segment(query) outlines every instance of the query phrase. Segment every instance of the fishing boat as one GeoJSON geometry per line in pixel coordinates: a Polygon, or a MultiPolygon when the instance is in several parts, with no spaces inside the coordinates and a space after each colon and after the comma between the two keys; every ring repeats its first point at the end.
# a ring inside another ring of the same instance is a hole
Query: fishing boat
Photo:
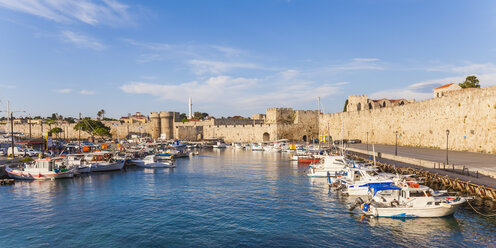
{"type": "Polygon", "coordinates": [[[343,193],[348,195],[363,196],[368,195],[369,190],[369,186],[376,184],[391,184],[395,183],[394,178],[397,175],[386,173],[379,173],[377,170],[379,169],[369,166],[364,167],[358,166],[359,167],[353,166],[343,171],[342,175],[336,175],[335,181],[333,184],[331,177],[329,177],[329,186],[333,187],[337,187],[343,193]]]}
{"type": "Polygon", "coordinates": [[[251,150],[254,151],[262,151],[264,150],[262,145],[259,143],[253,143],[249,146],[251,146],[251,150]]]}
{"type": "Polygon", "coordinates": [[[161,159],[161,155],[148,155],[142,160],[133,160],[133,163],[137,164],[136,165],[136,166],[148,168],[175,168],[176,166],[171,159],[161,159]]]}
{"type": "Polygon", "coordinates": [[[91,171],[91,167],[84,159],[85,155],[83,154],[68,154],[66,157],[66,161],[69,168],[74,168],[76,169],[78,173],[90,173],[91,171]]]}
{"type": "Polygon", "coordinates": [[[299,164],[308,164],[319,163],[321,160],[321,158],[314,155],[304,155],[302,156],[297,156],[297,160],[299,164]]]}
{"type": "Polygon", "coordinates": [[[314,163],[309,166],[309,170],[308,171],[307,176],[312,177],[322,177],[335,176],[342,171],[347,168],[348,164],[344,157],[345,156],[336,156],[330,155],[332,156],[322,156],[321,161],[318,163],[314,163]]]}
{"type": "Polygon", "coordinates": [[[113,158],[113,154],[109,152],[99,152],[95,153],[85,155],[85,159],[91,166],[91,172],[100,172],[107,171],[120,170],[124,167],[125,163],[125,160],[116,160],[113,158]]]}
{"type": "Polygon", "coordinates": [[[55,163],[62,158],[46,158],[44,159],[38,159],[32,162],[25,163],[21,169],[13,169],[6,165],[5,170],[11,178],[26,180],[49,180],[64,178],[72,178],[74,175],[74,169],[68,169],[66,166],[55,163]]]}
{"type": "Polygon", "coordinates": [[[228,148],[227,147],[227,145],[223,143],[219,142],[217,142],[214,146],[213,144],[213,148],[220,149],[228,148]]]}
{"type": "Polygon", "coordinates": [[[378,217],[405,218],[424,217],[442,217],[452,215],[467,199],[457,196],[450,196],[440,195],[430,188],[426,186],[411,183],[401,188],[392,184],[388,185],[372,185],[369,187],[372,198],[368,203],[362,203],[361,208],[362,212],[367,215],[378,217]]]}

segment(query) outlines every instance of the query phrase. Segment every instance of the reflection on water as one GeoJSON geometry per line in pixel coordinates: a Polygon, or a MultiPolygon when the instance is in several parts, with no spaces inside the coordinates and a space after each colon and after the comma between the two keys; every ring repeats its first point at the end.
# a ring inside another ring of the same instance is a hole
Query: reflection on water
{"type": "Polygon", "coordinates": [[[277,246],[316,247],[329,246],[333,247],[394,246],[414,247],[447,246],[491,246],[495,242],[496,225],[494,219],[477,217],[468,211],[457,212],[455,217],[427,219],[396,219],[363,217],[358,211],[349,212],[348,207],[356,198],[342,196],[329,190],[326,178],[309,178],[305,174],[306,167],[290,161],[286,154],[225,149],[202,151],[202,155],[177,160],[177,168],[171,169],[164,168],[156,169],[131,167],[124,171],[91,174],[67,180],[19,182],[12,186],[0,186],[0,211],[2,215],[0,229],[0,247],[77,246],[120,247],[127,246],[221,247],[244,246],[270,247],[277,246]]]}

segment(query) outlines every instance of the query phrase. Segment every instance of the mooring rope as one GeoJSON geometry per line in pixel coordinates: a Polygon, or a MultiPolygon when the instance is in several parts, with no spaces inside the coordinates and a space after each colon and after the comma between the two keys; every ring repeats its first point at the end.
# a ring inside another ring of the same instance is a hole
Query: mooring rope
{"type": "Polygon", "coordinates": [[[496,214],[489,214],[491,215],[484,214],[480,212],[476,209],[470,204],[470,201],[467,201],[468,205],[477,213],[483,216],[488,217],[492,217],[496,216],[496,214]]]}

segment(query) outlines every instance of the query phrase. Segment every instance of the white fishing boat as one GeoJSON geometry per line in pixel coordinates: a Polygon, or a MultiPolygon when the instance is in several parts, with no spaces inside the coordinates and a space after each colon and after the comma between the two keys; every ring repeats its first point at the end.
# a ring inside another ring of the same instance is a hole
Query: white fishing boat
{"type": "Polygon", "coordinates": [[[237,143],[233,143],[232,146],[234,149],[245,149],[245,146],[243,144],[237,143]]]}
{"type": "Polygon", "coordinates": [[[342,175],[337,175],[334,180],[330,177],[329,178],[329,185],[338,187],[344,194],[357,196],[364,195],[362,196],[368,195],[369,190],[369,186],[373,184],[394,184],[394,178],[397,175],[386,173],[379,173],[376,168],[370,166],[362,167],[358,167],[351,167],[346,169],[342,175]]]}
{"type": "Polygon", "coordinates": [[[63,165],[60,165],[56,163],[61,158],[48,158],[44,159],[38,159],[32,162],[25,163],[21,169],[13,169],[6,165],[5,170],[11,178],[26,180],[44,180],[51,179],[49,180],[64,178],[72,178],[74,175],[74,170],[70,169],[63,165]]]}
{"type": "Polygon", "coordinates": [[[125,160],[116,160],[113,158],[113,154],[109,152],[98,152],[96,153],[88,154],[85,156],[85,160],[90,164],[91,168],[91,172],[98,172],[109,171],[120,170],[124,167],[125,163],[125,160]]]}
{"type": "Polygon", "coordinates": [[[344,157],[345,156],[322,156],[319,163],[315,163],[310,165],[308,171],[307,176],[312,177],[322,177],[335,176],[347,168],[348,164],[344,157]]]}
{"type": "Polygon", "coordinates": [[[227,147],[227,145],[223,143],[219,142],[217,142],[214,146],[213,144],[213,148],[220,149],[228,148],[227,147]]]}
{"type": "Polygon", "coordinates": [[[251,146],[251,150],[254,151],[262,151],[264,150],[262,145],[259,143],[252,143],[251,146]]]}
{"type": "Polygon", "coordinates": [[[84,159],[85,155],[83,154],[68,154],[66,157],[67,166],[70,168],[74,168],[76,169],[78,173],[90,173],[91,171],[91,165],[87,163],[84,159]]]}
{"type": "Polygon", "coordinates": [[[280,152],[282,151],[280,147],[273,146],[271,145],[266,145],[268,146],[263,146],[263,151],[268,152],[280,152]]]}
{"type": "Polygon", "coordinates": [[[407,218],[420,217],[444,217],[452,214],[467,200],[462,197],[458,197],[439,195],[427,186],[415,184],[411,184],[401,188],[394,185],[374,185],[370,186],[370,190],[372,197],[371,202],[361,204],[361,209],[364,214],[377,217],[407,218]]]}
{"type": "Polygon", "coordinates": [[[148,168],[175,168],[176,166],[173,162],[172,160],[161,159],[159,155],[148,155],[142,160],[133,160],[133,163],[137,164],[136,165],[136,166],[148,168]]]}

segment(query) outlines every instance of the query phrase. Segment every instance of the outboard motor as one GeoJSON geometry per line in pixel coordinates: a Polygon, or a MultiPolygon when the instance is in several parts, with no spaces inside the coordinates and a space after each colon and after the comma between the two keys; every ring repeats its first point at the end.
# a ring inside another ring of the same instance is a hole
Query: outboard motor
{"type": "Polygon", "coordinates": [[[360,197],[358,197],[355,201],[353,205],[349,208],[350,211],[355,209],[358,205],[359,206],[364,203],[363,199],[360,197]]]}

